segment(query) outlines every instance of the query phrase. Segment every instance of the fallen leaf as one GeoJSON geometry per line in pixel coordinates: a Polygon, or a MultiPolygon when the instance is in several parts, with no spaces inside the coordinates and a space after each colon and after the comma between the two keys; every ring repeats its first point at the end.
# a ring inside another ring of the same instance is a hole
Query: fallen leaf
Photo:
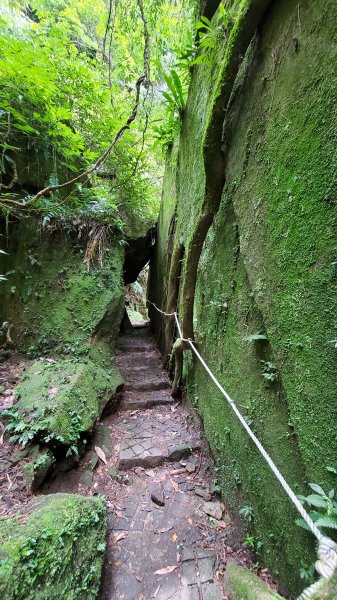
{"type": "Polygon", "coordinates": [[[117,566],[118,566],[122,563],[120,562],[122,561],[118,560],[113,563],[117,566]]]}
{"type": "Polygon", "coordinates": [[[191,526],[193,523],[193,521],[191,517],[188,518],[188,522],[191,526]]]}
{"type": "Polygon", "coordinates": [[[179,491],[179,486],[177,482],[171,479],[171,482],[172,486],[176,492],[179,491]]]}
{"type": "Polygon", "coordinates": [[[22,524],[26,524],[27,522],[27,517],[25,516],[21,516],[18,520],[19,523],[22,524]]]}
{"type": "Polygon", "coordinates": [[[5,427],[1,421],[0,422],[0,426],[2,430],[2,432],[0,438],[0,445],[3,445],[4,441],[4,434],[6,429],[5,428],[5,427]]]}
{"type": "Polygon", "coordinates": [[[95,451],[97,455],[102,461],[103,462],[107,465],[107,462],[106,457],[104,452],[100,447],[96,446],[95,447],[95,451]]]}
{"type": "Polygon", "coordinates": [[[185,468],[181,468],[173,470],[170,473],[170,475],[178,475],[184,473],[185,473],[185,468]]]}
{"type": "Polygon", "coordinates": [[[115,535],[115,542],[118,542],[126,537],[126,533],[124,532],[120,532],[115,535]]]}
{"type": "Polygon", "coordinates": [[[172,538],[171,538],[174,543],[176,541],[178,537],[176,533],[175,532],[172,536],[172,538]]]}
{"type": "Polygon", "coordinates": [[[171,527],[163,528],[155,531],[155,533],[165,533],[173,529],[172,525],[171,527]]]}
{"type": "Polygon", "coordinates": [[[160,569],[154,572],[154,575],[164,575],[173,572],[178,567],[175,565],[173,566],[169,566],[162,569],[160,569]]]}

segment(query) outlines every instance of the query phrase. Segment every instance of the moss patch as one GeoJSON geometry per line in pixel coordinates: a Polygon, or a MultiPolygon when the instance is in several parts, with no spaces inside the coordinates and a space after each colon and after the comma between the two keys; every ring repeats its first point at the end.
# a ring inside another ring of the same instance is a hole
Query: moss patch
{"type": "Polygon", "coordinates": [[[97,598],[104,556],[106,529],[106,510],[104,501],[100,498],[91,498],[65,494],[57,494],[43,497],[33,504],[31,508],[32,512],[28,516],[0,522],[1,551],[0,556],[0,595],[7,600],[53,600],[58,597],[70,600],[97,598]]]}
{"type": "MultiPolygon", "coordinates": [[[[315,481],[328,490],[337,485],[327,467],[332,467],[337,453],[335,383],[337,352],[330,340],[336,339],[337,315],[335,172],[336,168],[336,47],[330,44],[336,33],[337,5],[330,0],[323,7],[311,0],[298,3],[291,0],[271,4],[244,62],[226,116],[225,160],[226,183],[216,220],[208,235],[199,266],[194,315],[195,334],[202,354],[230,393],[296,493],[308,493],[306,482],[315,481]],[[266,337],[264,343],[253,341],[257,333],[266,337]]],[[[189,398],[203,419],[206,433],[218,462],[219,475],[225,499],[235,516],[242,505],[251,505],[254,514],[253,533],[262,560],[292,593],[297,594],[303,588],[298,572],[311,564],[315,556],[313,538],[295,526],[296,512],[202,368],[186,353],[184,361],[184,377],[189,398]]],[[[175,246],[183,244],[188,248],[197,221],[203,209],[205,180],[202,141],[218,89],[217,80],[224,51],[223,40],[219,40],[211,65],[199,65],[194,71],[184,120],[176,166],[171,166],[172,190],[176,198],[175,246]]],[[[166,264],[166,247],[157,249],[155,270],[162,275],[166,264]]],[[[164,242],[167,238],[168,226],[163,206],[160,227],[167,228],[159,234],[164,242]]],[[[186,276],[190,264],[184,261],[182,279],[186,276]]],[[[164,291],[157,278],[157,298],[164,291]]],[[[167,186],[163,203],[171,196],[167,186]]]]}
{"type": "Polygon", "coordinates": [[[7,321],[11,327],[10,332],[13,343],[17,348],[33,355],[43,352],[54,352],[78,356],[88,354],[91,350],[92,342],[103,337],[114,344],[117,337],[124,307],[123,270],[124,251],[112,234],[105,250],[103,266],[94,261],[89,271],[83,261],[87,239],[87,230],[83,231],[80,238],[77,230],[63,230],[44,231],[39,235],[37,229],[38,225],[35,220],[24,220],[11,226],[7,256],[1,255],[1,272],[13,271],[1,287],[0,322],[7,321]]]}
{"type": "Polygon", "coordinates": [[[104,370],[88,359],[82,361],[74,359],[61,358],[53,362],[46,360],[39,360],[34,362],[24,375],[22,382],[14,390],[19,399],[10,411],[6,411],[9,417],[9,427],[19,442],[24,443],[36,439],[45,443],[58,443],[64,445],[77,447],[82,434],[91,430],[108,402],[123,385],[123,380],[112,362],[109,370],[104,370]]]}
{"type": "Polygon", "coordinates": [[[322,580],[321,586],[319,591],[312,598],[312,600],[336,600],[337,596],[337,569],[332,578],[326,581],[322,580]]]}
{"type": "Polygon", "coordinates": [[[230,600],[281,600],[281,596],[275,592],[253,573],[246,568],[240,566],[233,562],[231,562],[227,565],[226,572],[226,591],[229,595],[230,600]]]}

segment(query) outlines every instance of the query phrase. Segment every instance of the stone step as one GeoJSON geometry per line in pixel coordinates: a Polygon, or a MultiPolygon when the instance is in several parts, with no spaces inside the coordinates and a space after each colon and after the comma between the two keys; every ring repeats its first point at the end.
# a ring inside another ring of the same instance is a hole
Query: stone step
{"type": "Polygon", "coordinates": [[[200,502],[195,494],[188,495],[175,490],[168,472],[161,485],[161,495],[165,503],[163,507],[153,504],[152,484],[145,475],[145,480],[137,479],[137,487],[132,496],[119,501],[118,511],[112,513],[108,526],[112,534],[120,540],[113,550],[113,565],[108,567],[113,571],[111,593],[103,598],[131,600],[138,598],[162,600],[222,600],[224,596],[220,585],[216,578],[217,564],[215,548],[205,548],[205,539],[199,525],[205,516],[200,507],[200,502]],[[171,564],[174,571],[159,575],[155,573],[171,564]],[[191,521],[199,524],[198,528],[191,526],[191,521]]]}
{"type": "Polygon", "coordinates": [[[153,341],[146,342],[140,341],[129,340],[128,342],[118,342],[117,347],[117,353],[131,353],[135,352],[140,353],[144,353],[154,351],[156,350],[156,346],[153,341]]]}
{"type": "Polygon", "coordinates": [[[158,366],[154,364],[150,365],[138,365],[136,364],[132,366],[122,366],[121,364],[120,370],[125,382],[130,383],[142,383],[148,381],[153,381],[156,379],[169,382],[168,378],[165,372],[158,366]]]}
{"type": "Polygon", "coordinates": [[[125,391],[145,391],[149,392],[162,390],[166,390],[170,389],[170,384],[169,380],[165,378],[159,379],[155,376],[153,379],[149,379],[146,381],[126,381],[125,386],[125,391]]]}
{"type": "Polygon", "coordinates": [[[158,368],[160,368],[160,362],[157,350],[153,349],[152,351],[146,352],[134,351],[136,352],[128,352],[126,359],[124,354],[117,354],[117,362],[120,366],[121,371],[122,370],[129,367],[129,365],[136,366],[149,366],[158,365],[158,368]]]}
{"type": "Polygon", "coordinates": [[[153,406],[168,405],[174,403],[174,398],[169,394],[167,390],[157,390],[149,392],[141,392],[137,393],[129,391],[125,391],[123,399],[120,405],[120,410],[149,409],[155,407],[153,406]]]}
{"type": "Polygon", "coordinates": [[[142,439],[131,445],[134,440],[129,440],[130,445],[124,445],[124,446],[120,453],[118,467],[121,470],[128,470],[138,466],[145,468],[153,468],[161,465],[167,462],[175,462],[178,460],[178,456],[182,459],[187,458],[192,454],[200,450],[200,446],[196,445],[189,441],[184,443],[171,446],[169,450],[154,446],[148,438],[142,439]]]}
{"type": "Polygon", "coordinates": [[[163,407],[159,413],[158,409],[136,415],[133,419],[126,421],[122,414],[119,418],[120,424],[124,432],[119,458],[119,469],[129,469],[138,466],[146,468],[158,466],[167,461],[178,461],[189,456],[194,452],[200,449],[200,446],[193,441],[187,430],[186,423],[173,419],[171,411],[163,407]]]}

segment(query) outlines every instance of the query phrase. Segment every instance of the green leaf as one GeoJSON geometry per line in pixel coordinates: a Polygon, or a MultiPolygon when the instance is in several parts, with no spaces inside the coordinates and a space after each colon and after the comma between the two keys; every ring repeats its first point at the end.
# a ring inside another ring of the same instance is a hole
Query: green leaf
{"type": "Polygon", "coordinates": [[[211,28],[212,26],[212,24],[210,20],[206,17],[205,16],[201,16],[200,18],[203,23],[208,27],[211,28]]]}
{"type": "Polygon", "coordinates": [[[97,550],[99,552],[104,552],[106,547],[106,544],[104,543],[100,543],[99,545],[98,543],[97,550]]]}
{"type": "Polygon", "coordinates": [[[337,529],[337,521],[329,517],[322,516],[315,521],[315,525],[316,525],[319,527],[325,527],[330,528],[337,529]]]}
{"type": "Polygon", "coordinates": [[[183,90],[180,78],[175,70],[172,70],[171,73],[175,86],[179,99],[181,108],[184,108],[185,101],[184,100],[183,90]]]}
{"type": "Polygon", "coordinates": [[[310,488],[321,496],[327,497],[322,487],[317,484],[313,483],[309,483],[309,486],[310,488]]]}
{"type": "Polygon", "coordinates": [[[327,506],[327,501],[323,498],[321,496],[315,495],[310,495],[305,498],[306,501],[309,505],[321,508],[326,508],[327,506]]]}
{"type": "Polygon", "coordinates": [[[245,341],[253,342],[258,341],[266,341],[269,339],[263,334],[252,334],[252,335],[245,337],[245,341]]]}
{"type": "Polygon", "coordinates": [[[295,520],[296,525],[297,525],[308,531],[310,531],[310,529],[306,522],[301,518],[299,518],[295,520]]]}

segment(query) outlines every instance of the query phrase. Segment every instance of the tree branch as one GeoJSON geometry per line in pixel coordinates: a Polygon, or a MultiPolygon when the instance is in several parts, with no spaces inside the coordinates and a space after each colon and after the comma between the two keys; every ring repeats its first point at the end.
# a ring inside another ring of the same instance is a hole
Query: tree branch
{"type": "Polygon", "coordinates": [[[32,206],[38,199],[47,194],[67,187],[76,183],[94,172],[105,163],[106,160],[113,150],[115,146],[122,137],[127,129],[129,129],[134,120],[136,119],[140,102],[141,87],[143,86],[147,89],[149,85],[150,69],[150,60],[149,37],[146,18],[145,18],[142,0],[137,0],[143,25],[144,35],[143,70],[143,72],[136,82],[135,87],[136,93],[135,102],[131,113],[125,123],[118,131],[108,147],[90,168],[71,179],[61,184],[47,186],[38,192],[25,203],[20,202],[4,198],[0,198],[0,202],[9,205],[25,209],[32,206]]]}

